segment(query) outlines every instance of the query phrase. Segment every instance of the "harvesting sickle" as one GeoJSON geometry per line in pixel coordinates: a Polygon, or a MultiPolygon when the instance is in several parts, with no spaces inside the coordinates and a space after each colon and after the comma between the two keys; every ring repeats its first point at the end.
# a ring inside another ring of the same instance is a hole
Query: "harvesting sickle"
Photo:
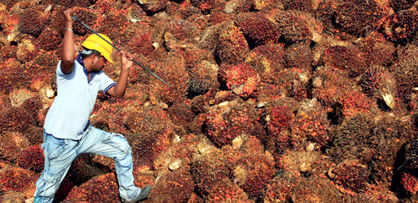
{"type": "MultiPolygon", "coordinates": [[[[113,47],[114,48],[119,51],[121,51],[120,49],[110,42],[101,36],[95,31],[87,25],[81,21],[75,16],[74,15],[70,17],[72,18],[72,19],[78,22],[85,27],[98,36],[113,47]]],[[[165,84],[170,87],[172,86],[157,75],[154,73],[149,69],[134,59],[132,59],[133,62],[141,67],[146,71],[148,72],[155,77],[160,80],[165,84]]]]}

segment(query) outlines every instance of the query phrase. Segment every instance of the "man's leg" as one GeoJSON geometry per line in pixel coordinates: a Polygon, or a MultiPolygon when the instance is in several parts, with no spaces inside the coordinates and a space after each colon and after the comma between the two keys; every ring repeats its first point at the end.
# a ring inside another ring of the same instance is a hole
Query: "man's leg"
{"type": "Polygon", "coordinates": [[[119,134],[109,133],[105,131],[92,127],[90,127],[87,134],[80,140],[79,153],[93,153],[113,158],[115,162],[115,166],[119,187],[120,196],[124,199],[132,199],[138,196],[141,190],[134,185],[133,168],[132,157],[131,152],[131,148],[126,138],[119,134]]]}
{"type": "Polygon", "coordinates": [[[34,203],[51,203],[53,200],[56,192],[69,169],[73,160],[75,159],[77,155],[74,149],[77,144],[76,141],[62,139],[58,139],[50,135],[44,135],[44,142],[42,148],[44,149],[45,161],[44,169],[41,175],[36,184],[36,189],[34,203]]]}

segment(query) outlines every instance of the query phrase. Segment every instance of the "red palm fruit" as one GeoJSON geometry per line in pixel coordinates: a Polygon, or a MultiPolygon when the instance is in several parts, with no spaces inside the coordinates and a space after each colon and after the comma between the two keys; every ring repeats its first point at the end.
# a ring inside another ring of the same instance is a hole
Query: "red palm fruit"
{"type": "Polygon", "coordinates": [[[390,0],[391,4],[392,7],[397,11],[404,10],[409,8],[413,6],[416,1],[412,0],[390,0]]]}
{"type": "Polygon", "coordinates": [[[238,185],[227,178],[224,178],[219,181],[211,185],[209,189],[209,193],[206,197],[207,202],[213,203],[226,202],[231,202],[248,203],[252,202],[252,201],[248,199],[247,195],[238,185]]]}
{"type": "Polygon", "coordinates": [[[360,51],[358,47],[353,45],[349,46],[342,46],[338,45],[336,46],[332,46],[327,49],[324,53],[323,60],[326,66],[347,71],[350,77],[355,77],[363,73],[367,66],[364,55],[360,51]]]}
{"type": "Polygon", "coordinates": [[[285,52],[282,44],[269,44],[265,45],[261,45],[256,47],[252,50],[248,54],[245,59],[245,62],[256,68],[257,71],[261,78],[261,81],[267,83],[274,83],[278,76],[279,72],[285,68],[285,63],[284,56],[285,52]]]}
{"type": "Polygon", "coordinates": [[[31,35],[37,38],[48,24],[49,22],[49,18],[48,13],[44,13],[43,10],[44,8],[40,6],[37,6],[25,9],[25,11],[20,14],[19,19],[19,25],[18,30],[23,33],[31,35]]]}
{"type": "Polygon", "coordinates": [[[185,65],[185,59],[181,55],[175,54],[171,54],[165,58],[162,62],[155,62],[155,69],[154,73],[161,77],[164,80],[172,86],[170,87],[155,78],[151,78],[150,82],[154,84],[154,88],[152,89],[150,94],[151,100],[156,100],[155,103],[163,102],[170,105],[176,102],[179,102],[184,100],[187,93],[187,89],[189,85],[189,77],[185,65]]]}
{"type": "Polygon", "coordinates": [[[382,22],[387,15],[386,11],[382,8],[374,1],[367,2],[360,0],[355,0],[353,1],[337,1],[335,11],[335,23],[342,26],[342,30],[350,33],[356,35],[360,35],[364,33],[369,29],[376,29],[382,22]]]}
{"type": "Polygon", "coordinates": [[[250,97],[254,92],[259,84],[260,80],[259,76],[256,70],[250,65],[246,63],[242,63],[234,65],[224,65],[220,67],[218,74],[220,81],[226,84],[227,88],[231,90],[236,94],[244,98],[250,97]]]}
{"type": "Polygon", "coordinates": [[[417,194],[418,190],[418,178],[410,173],[404,172],[401,177],[401,183],[404,189],[409,193],[413,195],[417,194]]]}
{"type": "Polygon", "coordinates": [[[266,156],[262,154],[253,154],[242,158],[238,161],[236,166],[233,172],[233,181],[237,183],[247,194],[249,197],[254,198],[261,194],[263,190],[267,184],[273,177],[276,171],[274,167],[275,165],[275,161],[266,156]]]}
{"type": "Polygon", "coordinates": [[[313,9],[312,0],[281,0],[281,1],[283,5],[285,10],[298,10],[307,12],[311,12],[313,9]]]}
{"type": "Polygon", "coordinates": [[[242,31],[247,40],[248,44],[253,47],[264,44],[277,43],[279,42],[280,35],[280,31],[275,23],[269,19],[263,14],[259,13],[244,13],[238,15],[235,21],[235,23],[242,31]]]}
{"type": "Polygon", "coordinates": [[[215,55],[219,60],[223,65],[223,63],[228,64],[234,64],[242,61],[249,50],[249,47],[244,35],[240,29],[234,25],[233,21],[229,21],[224,23],[219,32],[218,45],[216,46],[215,55]]]}
{"type": "Polygon", "coordinates": [[[115,203],[119,202],[118,185],[116,178],[114,173],[110,173],[98,176],[92,179],[77,187],[73,188],[64,201],[73,201],[73,202],[77,201],[82,202],[82,201],[89,202],[93,201],[106,202],[115,202],[115,203]]]}
{"type": "Polygon", "coordinates": [[[35,186],[36,181],[39,176],[37,175],[32,171],[25,169],[17,167],[11,166],[9,166],[5,165],[7,166],[2,166],[0,169],[0,191],[6,191],[25,192],[29,190],[35,186]]]}
{"type": "Polygon", "coordinates": [[[416,45],[409,44],[403,48],[399,49],[397,53],[399,61],[391,67],[395,76],[398,90],[397,89],[398,94],[402,101],[409,106],[408,110],[412,110],[416,106],[416,102],[413,98],[414,87],[418,87],[418,72],[416,67],[418,66],[418,49],[416,45]]]}
{"type": "Polygon", "coordinates": [[[34,170],[32,171],[38,172],[42,171],[44,166],[44,158],[43,149],[38,145],[34,145],[24,149],[20,154],[17,160],[17,164],[21,167],[27,169],[34,170]]]}
{"type": "Polygon", "coordinates": [[[336,166],[336,168],[331,169],[329,173],[328,174],[336,183],[336,184],[340,185],[346,189],[353,190],[351,191],[358,192],[365,191],[367,186],[369,175],[368,167],[362,164],[357,160],[345,160],[345,161],[336,166]]]}
{"type": "MultiPolygon", "coordinates": [[[[320,201],[318,202],[325,201],[340,202],[345,200],[344,196],[340,192],[331,181],[324,177],[320,177],[310,176],[312,177],[305,178],[297,185],[295,187],[292,194],[291,199],[297,202],[313,202],[320,201]]],[[[353,198],[348,198],[351,199],[353,198]]]]}
{"type": "Polygon", "coordinates": [[[274,14],[273,18],[277,23],[281,32],[281,36],[288,42],[290,43],[303,41],[309,43],[313,40],[313,32],[308,23],[307,19],[302,12],[294,11],[280,11],[274,14]]]}
{"type": "Polygon", "coordinates": [[[199,155],[199,154],[194,157],[190,165],[190,172],[193,178],[194,183],[196,184],[196,188],[200,195],[205,195],[209,194],[211,189],[214,184],[220,181],[224,178],[228,178],[230,175],[230,170],[224,160],[224,156],[222,152],[218,149],[214,149],[213,151],[209,152],[204,152],[204,154],[199,155]]]}
{"type": "Polygon", "coordinates": [[[314,57],[312,52],[309,46],[309,44],[305,43],[298,43],[290,45],[287,49],[286,47],[284,58],[285,60],[285,64],[287,68],[299,68],[305,70],[310,70],[313,62],[314,57]]]}
{"type": "Polygon", "coordinates": [[[341,95],[342,112],[345,118],[348,119],[356,115],[357,114],[367,114],[371,112],[376,106],[376,104],[372,99],[368,97],[363,93],[359,91],[353,90],[355,91],[345,91],[345,94],[341,95]]]}
{"type": "Polygon", "coordinates": [[[231,102],[224,102],[218,105],[212,107],[207,114],[204,125],[204,132],[208,137],[216,146],[221,147],[226,144],[231,144],[233,139],[240,135],[244,133],[251,134],[254,128],[254,123],[256,116],[253,108],[245,104],[238,104],[236,100],[231,102]]]}
{"type": "Polygon", "coordinates": [[[41,49],[45,50],[46,51],[50,51],[58,49],[60,44],[62,41],[62,37],[60,32],[50,27],[46,27],[48,28],[44,29],[36,41],[37,45],[41,47],[41,49]]]}
{"type": "Polygon", "coordinates": [[[388,41],[384,38],[384,35],[377,32],[373,32],[369,34],[360,42],[359,47],[362,52],[365,53],[366,57],[367,57],[366,61],[370,64],[381,65],[385,66],[389,65],[393,63],[395,59],[394,55],[396,51],[394,44],[388,41]]]}
{"type": "Polygon", "coordinates": [[[192,176],[188,170],[181,169],[173,171],[168,171],[159,175],[158,180],[153,187],[150,194],[149,193],[148,201],[153,202],[183,202],[189,199],[194,189],[194,185],[193,181],[192,176]]]}
{"type": "Polygon", "coordinates": [[[168,4],[168,0],[149,0],[145,1],[140,1],[139,3],[147,14],[150,15],[154,14],[163,10],[165,10],[168,4]]]}
{"type": "Polygon", "coordinates": [[[409,9],[411,10],[402,10],[398,12],[393,14],[381,25],[383,32],[387,39],[395,43],[406,44],[412,41],[416,35],[414,33],[417,28],[418,20],[418,15],[416,11],[409,9]]]}
{"type": "Polygon", "coordinates": [[[21,152],[26,148],[30,146],[29,142],[23,134],[19,132],[5,131],[4,130],[1,134],[0,141],[0,154],[1,158],[10,161],[15,161],[18,157],[21,152]]]}
{"type": "Polygon", "coordinates": [[[272,203],[273,202],[284,202],[288,200],[290,200],[292,194],[295,189],[303,180],[303,178],[301,174],[297,171],[292,171],[288,170],[281,173],[280,173],[273,178],[266,187],[265,195],[264,198],[264,202],[272,203]]]}

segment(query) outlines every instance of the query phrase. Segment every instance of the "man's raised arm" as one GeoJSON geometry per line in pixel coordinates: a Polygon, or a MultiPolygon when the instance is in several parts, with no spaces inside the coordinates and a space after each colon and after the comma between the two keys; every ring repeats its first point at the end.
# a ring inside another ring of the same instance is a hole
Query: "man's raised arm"
{"type": "Polygon", "coordinates": [[[73,29],[73,21],[71,17],[71,9],[69,9],[63,12],[66,18],[64,34],[63,45],[61,56],[61,68],[62,72],[66,74],[71,73],[74,67],[75,50],[74,45],[73,32],[72,27],[73,29]]]}

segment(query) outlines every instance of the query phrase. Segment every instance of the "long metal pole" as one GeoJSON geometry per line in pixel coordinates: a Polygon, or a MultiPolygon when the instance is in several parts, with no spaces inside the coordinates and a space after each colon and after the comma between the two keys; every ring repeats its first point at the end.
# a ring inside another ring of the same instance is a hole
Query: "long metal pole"
{"type": "MultiPolygon", "coordinates": [[[[80,23],[85,27],[91,31],[102,39],[116,49],[116,50],[121,51],[120,49],[110,42],[104,38],[91,28],[87,25],[81,21],[76,17],[75,16],[71,16],[73,20],[78,21],[80,23]]],[[[134,59],[132,59],[132,61],[141,67],[155,77],[160,80],[164,83],[170,87],[171,87],[171,85],[158,76],[149,69],[134,59]]]]}

